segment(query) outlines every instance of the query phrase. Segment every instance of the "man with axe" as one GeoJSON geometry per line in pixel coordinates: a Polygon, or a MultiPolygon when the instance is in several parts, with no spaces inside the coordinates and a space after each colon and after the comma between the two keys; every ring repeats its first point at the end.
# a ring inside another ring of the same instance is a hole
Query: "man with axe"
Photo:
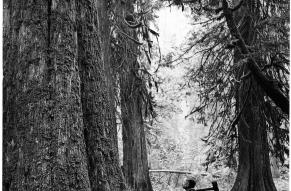
{"type": "Polygon", "coordinates": [[[192,178],[188,178],[190,179],[186,179],[185,183],[183,184],[183,188],[187,191],[209,191],[207,190],[219,191],[218,185],[216,181],[213,181],[212,183],[212,187],[208,188],[200,189],[195,190],[194,188],[196,184],[195,180],[192,178]]]}

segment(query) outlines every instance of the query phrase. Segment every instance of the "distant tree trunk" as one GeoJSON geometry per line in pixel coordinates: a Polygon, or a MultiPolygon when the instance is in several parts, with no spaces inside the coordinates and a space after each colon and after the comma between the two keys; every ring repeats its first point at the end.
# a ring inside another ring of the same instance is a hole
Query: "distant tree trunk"
{"type": "MultiPolygon", "coordinates": [[[[242,80],[241,84],[239,85],[237,97],[237,109],[239,113],[242,109],[242,112],[238,126],[239,157],[239,163],[237,176],[232,191],[276,191],[276,189],[273,181],[270,167],[269,152],[267,137],[267,128],[265,119],[262,112],[264,105],[264,94],[252,75],[248,79],[242,80]]],[[[249,0],[244,3],[242,8],[244,12],[237,13],[236,19],[242,23],[239,28],[242,36],[247,45],[250,45],[256,42],[257,38],[254,29],[254,14],[251,17],[249,12],[256,11],[255,6],[256,4],[252,2],[254,0],[249,0]]],[[[239,68],[238,75],[238,80],[249,71],[245,64],[239,68]]],[[[235,62],[239,60],[241,56],[239,51],[235,51],[235,62]]]]}
{"type": "Polygon", "coordinates": [[[123,84],[122,83],[121,88],[127,87],[135,87],[131,95],[130,94],[126,94],[121,97],[128,96],[121,99],[121,107],[123,126],[123,167],[124,173],[127,183],[133,190],[140,191],[152,191],[152,188],[149,175],[146,145],[145,134],[143,125],[143,121],[141,113],[142,101],[140,96],[138,96],[138,91],[136,85],[136,81],[132,78],[128,76],[132,80],[132,83],[126,83],[127,85],[123,84]],[[126,86],[131,84],[133,86],[126,86]]]}
{"type": "Polygon", "coordinates": [[[118,160],[117,133],[115,110],[111,78],[109,42],[110,29],[107,10],[108,1],[97,1],[77,0],[78,20],[78,44],[79,48],[78,52],[81,77],[82,82],[81,87],[83,113],[83,117],[85,128],[85,137],[87,149],[88,164],[88,168],[91,185],[92,190],[99,191],[125,190],[125,183],[123,182],[122,173],[118,160]]]}
{"type": "Polygon", "coordinates": [[[123,98],[122,101],[121,106],[123,125],[123,167],[124,173],[127,183],[133,190],[140,191],[152,191],[152,188],[149,175],[146,145],[145,134],[143,124],[142,116],[140,115],[141,111],[141,106],[142,102],[141,98],[136,95],[136,93],[132,93],[131,97],[123,98]]]}
{"type": "Polygon", "coordinates": [[[40,0],[36,1],[14,0],[4,2],[5,8],[4,71],[4,81],[3,102],[4,106],[3,121],[4,142],[3,169],[3,190],[36,190],[49,191],[54,190],[75,191],[80,190],[87,191],[91,190],[88,175],[86,153],[83,134],[84,129],[82,115],[80,92],[80,80],[78,72],[77,55],[77,37],[74,24],[76,18],[75,3],[66,1],[40,0]]]}
{"type": "MultiPolygon", "coordinates": [[[[120,87],[121,103],[123,146],[123,170],[126,181],[131,190],[136,191],[153,191],[150,180],[148,166],[148,161],[146,145],[146,141],[143,120],[143,113],[142,115],[144,104],[142,98],[142,92],[141,90],[144,85],[143,80],[138,77],[138,73],[139,65],[136,57],[139,55],[138,45],[126,37],[121,35],[119,39],[123,48],[122,57],[124,62],[120,70],[120,87]]],[[[121,4],[119,8],[120,15],[125,16],[134,13],[133,0],[121,4]]],[[[137,34],[135,30],[129,27],[121,21],[122,30],[133,38],[137,40],[137,34]]]]}

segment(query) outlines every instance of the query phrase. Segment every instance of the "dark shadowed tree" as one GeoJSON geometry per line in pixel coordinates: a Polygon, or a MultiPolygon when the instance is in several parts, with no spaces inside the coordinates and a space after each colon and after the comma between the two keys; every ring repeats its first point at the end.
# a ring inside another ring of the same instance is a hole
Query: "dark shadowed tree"
{"type": "Polygon", "coordinates": [[[118,165],[115,114],[111,91],[109,38],[108,7],[107,1],[39,1],[4,1],[4,51],[3,59],[4,63],[3,100],[3,190],[71,190],[97,191],[125,190],[121,171],[118,165]]]}
{"type": "MultiPolygon", "coordinates": [[[[238,84],[236,102],[236,110],[240,112],[238,127],[238,142],[239,146],[238,150],[239,162],[237,178],[231,191],[236,191],[240,190],[244,191],[262,190],[275,191],[276,189],[273,181],[270,167],[269,150],[267,135],[268,124],[264,112],[267,103],[264,97],[265,95],[263,89],[260,87],[255,79],[255,75],[251,70],[248,63],[246,63],[237,68],[236,79],[241,79],[249,72],[250,76],[243,80],[238,84]]],[[[262,9],[259,7],[258,3],[253,0],[249,0],[244,2],[235,14],[233,21],[235,21],[235,27],[240,35],[246,46],[251,47],[255,47],[256,44],[259,44],[263,37],[259,37],[258,30],[255,25],[260,21],[260,13],[262,9]],[[242,23],[239,25],[236,23],[242,23]]],[[[262,60],[264,60],[265,53],[253,49],[252,52],[257,52],[251,57],[258,63],[260,68],[263,68],[262,60]]],[[[237,63],[246,57],[240,47],[234,50],[234,62],[237,63]]],[[[229,25],[232,18],[227,18],[229,25]]],[[[226,11],[227,4],[224,4],[224,8],[226,11]]],[[[228,15],[228,17],[233,17],[232,15],[228,15]]],[[[233,31],[232,34],[234,36],[233,31]]]]}

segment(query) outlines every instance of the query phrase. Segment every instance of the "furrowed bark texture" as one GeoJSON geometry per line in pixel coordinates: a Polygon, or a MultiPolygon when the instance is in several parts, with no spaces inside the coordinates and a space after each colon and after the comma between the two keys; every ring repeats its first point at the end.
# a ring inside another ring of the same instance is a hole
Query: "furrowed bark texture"
{"type": "MultiPolygon", "coordinates": [[[[239,148],[239,164],[237,177],[234,185],[231,191],[276,191],[270,168],[269,153],[267,137],[267,129],[266,122],[263,115],[264,99],[264,92],[254,76],[252,76],[241,83],[238,89],[237,100],[237,107],[238,111],[243,110],[238,124],[239,148]]],[[[237,21],[242,20],[242,24],[239,29],[240,32],[243,39],[247,45],[252,45],[258,40],[254,29],[254,21],[256,18],[250,16],[251,11],[256,9],[250,5],[255,5],[252,0],[248,0],[242,7],[247,11],[244,16],[242,13],[238,12],[236,16],[237,21]]],[[[247,65],[243,65],[239,70],[238,75],[238,79],[239,79],[250,70],[247,65]]],[[[235,61],[237,61],[243,57],[240,51],[235,51],[235,61]]]]}
{"type": "Polygon", "coordinates": [[[5,190],[90,190],[83,135],[83,127],[80,94],[80,82],[77,61],[77,37],[74,29],[75,19],[75,2],[61,1],[47,1],[43,0],[33,1],[16,0],[18,1],[6,1],[7,9],[9,13],[9,36],[4,46],[5,53],[4,60],[4,133],[4,178],[3,185],[5,190]]]}
{"type": "MultiPolygon", "coordinates": [[[[149,174],[145,135],[142,114],[142,99],[139,91],[139,87],[142,82],[134,77],[132,67],[129,67],[123,77],[122,75],[120,86],[121,88],[121,107],[123,127],[122,131],[123,135],[123,169],[124,175],[126,179],[127,184],[134,190],[139,191],[151,191],[152,189],[149,174]]],[[[126,63],[130,65],[129,61],[126,63]]]]}
{"type": "Polygon", "coordinates": [[[239,145],[239,164],[237,177],[234,185],[231,191],[275,191],[276,189],[273,181],[271,172],[270,168],[269,153],[267,137],[266,125],[264,120],[262,119],[261,114],[262,109],[264,103],[262,102],[263,98],[262,90],[260,88],[256,83],[256,81],[252,78],[251,80],[240,88],[240,109],[244,103],[246,107],[242,113],[240,121],[238,125],[239,145]],[[251,88],[248,92],[248,85],[251,85],[251,88]]]}
{"type": "MultiPolygon", "coordinates": [[[[123,143],[123,170],[127,185],[134,191],[153,191],[149,175],[147,152],[142,110],[143,105],[142,94],[141,90],[144,82],[138,77],[137,78],[139,66],[137,59],[138,54],[139,55],[138,45],[124,36],[120,36],[121,45],[123,48],[123,52],[121,53],[123,62],[122,68],[120,72],[120,85],[121,103],[123,143]]],[[[133,14],[134,9],[134,1],[127,1],[126,3],[122,3],[119,9],[121,15],[133,14]]],[[[133,38],[137,40],[137,35],[135,30],[130,28],[121,21],[122,30],[133,38]]]]}
{"type": "Polygon", "coordinates": [[[121,170],[118,164],[118,159],[114,105],[111,87],[109,56],[109,29],[107,7],[108,1],[76,1],[38,0],[34,1],[14,0],[4,0],[4,59],[3,103],[4,107],[3,116],[3,190],[55,190],[66,191],[81,190],[88,191],[123,190],[124,186],[121,170]]]}
{"type": "Polygon", "coordinates": [[[88,161],[88,167],[92,191],[103,191],[124,190],[125,188],[120,167],[119,168],[116,132],[116,123],[114,103],[111,86],[110,67],[110,63],[109,58],[110,54],[109,47],[109,37],[110,33],[107,15],[107,1],[97,1],[77,0],[78,12],[78,40],[79,52],[78,52],[82,86],[82,97],[83,117],[85,128],[85,137],[87,149],[88,161]]]}

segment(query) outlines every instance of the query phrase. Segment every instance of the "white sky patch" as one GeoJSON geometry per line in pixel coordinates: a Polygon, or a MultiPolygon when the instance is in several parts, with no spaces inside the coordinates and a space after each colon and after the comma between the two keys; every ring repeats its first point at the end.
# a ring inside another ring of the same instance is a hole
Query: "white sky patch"
{"type": "MultiPolygon", "coordinates": [[[[176,59],[182,53],[182,49],[185,48],[190,32],[193,28],[190,10],[189,8],[185,7],[185,10],[183,11],[175,6],[170,7],[165,7],[159,10],[156,14],[158,17],[155,22],[156,26],[158,27],[159,35],[159,42],[162,56],[166,56],[169,53],[174,53],[173,59],[176,59]]],[[[186,72],[184,65],[177,65],[177,66],[173,68],[160,68],[159,75],[170,79],[180,84],[186,72]]],[[[180,103],[180,107],[182,110],[182,114],[178,115],[180,126],[183,127],[189,122],[184,119],[184,116],[188,114],[190,108],[186,103],[187,101],[185,100],[180,103]]]]}
{"type": "Polygon", "coordinates": [[[160,36],[159,38],[161,50],[162,54],[164,55],[170,52],[173,48],[178,47],[183,43],[184,43],[187,38],[187,35],[191,29],[191,19],[189,16],[189,9],[185,8],[186,9],[182,12],[181,8],[178,9],[177,7],[173,6],[171,7],[166,7],[161,9],[157,14],[158,18],[157,18],[156,22],[159,28],[159,32],[160,36]]]}
{"type": "MultiPolygon", "coordinates": [[[[167,55],[169,53],[174,53],[173,59],[177,58],[182,52],[181,49],[182,45],[186,45],[188,37],[189,37],[189,33],[193,28],[191,25],[190,9],[186,7],[184,11],[183,11],[175,6],[167,7],[162,8],[155,14],[159,17],[155,19],[155,27],[154,28],[158,27],[157,31],[159,32],[159,43],[162,57],[167,55]]],[[[172,69],[166,68],[161,69],[163,73],[167,76],[175,77],[180,78],[184,75],[185,71],[183,67],[177,67],[172,69]]]]}

